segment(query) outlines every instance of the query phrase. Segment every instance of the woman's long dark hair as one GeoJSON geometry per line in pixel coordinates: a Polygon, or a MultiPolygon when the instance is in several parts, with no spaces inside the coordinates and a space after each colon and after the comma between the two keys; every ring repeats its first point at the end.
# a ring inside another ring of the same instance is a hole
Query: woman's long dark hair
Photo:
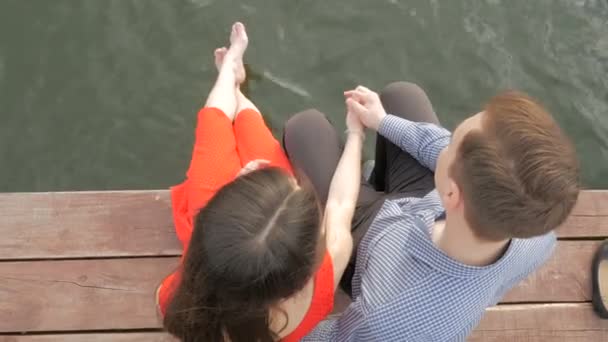
{"type": "Polygon", "coordinates": [[[277,168],[265,168],[240,177],[222,188],[197,215],[194,230],[184,262],[181,281],[168,307],[164,322],[166,329],[172,334],[186,342],[202,341],[267,342],[278,340],[278,336],[270,330],[269,310],[281,300],[289,297],[301,290],[314,273],[319,257],[321,212],[314,191],[309,187],[296,187],[292,179],[283,171],[277,168]]]}

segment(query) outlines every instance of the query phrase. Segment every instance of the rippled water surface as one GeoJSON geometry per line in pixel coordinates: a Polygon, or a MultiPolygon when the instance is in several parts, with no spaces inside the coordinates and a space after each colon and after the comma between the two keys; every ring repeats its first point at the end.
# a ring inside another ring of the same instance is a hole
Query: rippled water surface
{"type": "Polygon", "coordinates": [[[342,127],[343,107],[342,91],[359,83],[378,89],[394,80],[414,80],[426,89],[442,122],[449,128],[479,108],[482,102],[501,88],[517,87],[542,100],[574,139],[582,161],[585,186],[608,189],[608,2],[601,0],[456,0],[300,0],[296,1],[272,0],[240,1],[224,0],[0,0],[0,191],[23,191],[163,188],[180,181],[189,160],[195,114],[214,78],[211,55],[214,48],[225,44],[230,23],[239,19],[248,25],[251,44],[246,56],[250,69],[249,94],[261,108],[277,135],[289,114],[308,107],[318,107],[342,127]]]}

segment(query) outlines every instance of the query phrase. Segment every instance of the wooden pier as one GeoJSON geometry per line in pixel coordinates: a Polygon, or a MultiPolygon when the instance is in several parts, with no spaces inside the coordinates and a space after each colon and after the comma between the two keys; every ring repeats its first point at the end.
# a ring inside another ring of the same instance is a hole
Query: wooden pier
{"type": "MultiPolygon", "coordinates": [[[[181,249],[173,231],[169,194],[166,190],[150,191],[75,192],[49,193],[9,193],[0,195],[0,341],[33,342],[68,341],[117,341],[121,342],[148,341],[173,341],[162,329],[155,307],[155,289],[162,279],[177,266],[181,249]]],[[[600,320],[591,308],[591,260],[600,242],[608,236],[608,191],[584,191],[572,216],[558,231],[560,239],[555,253],[546,265],[511,291],[498,306],[488,309],[481,323],[469,340],[474,342],[489,341],[608,341],[608,320],[600,320]]],[[[338,296],[336,307],[339,311],[348,302],[344,296],[338,296]]]]}

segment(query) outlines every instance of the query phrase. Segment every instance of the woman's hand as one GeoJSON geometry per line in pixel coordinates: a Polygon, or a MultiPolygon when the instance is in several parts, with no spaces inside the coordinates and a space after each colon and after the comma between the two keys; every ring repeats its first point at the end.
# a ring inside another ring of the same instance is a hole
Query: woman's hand
{"type": "Polygon", "coordinates": [[[355,114],[350,110],[349,105],[349,101],[355,101],[351,99],[347,99],[347,108],[348,108],[346,116],[346,122],[347,132],[350,133],[356,133],[361,135],[364,136],[364,130],[365,128],[358,115],[355,114]]]}

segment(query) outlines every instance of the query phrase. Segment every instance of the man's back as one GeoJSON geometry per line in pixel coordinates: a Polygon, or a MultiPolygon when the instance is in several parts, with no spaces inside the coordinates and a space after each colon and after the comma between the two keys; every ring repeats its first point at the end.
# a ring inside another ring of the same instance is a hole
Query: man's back
{"type": "Polygon", "coordinates": [[[452,259],[434,245],[430,234],[433,224],[443,213],[437,192],[433,191],[423,198],[409,198],[386,202],[382,211],[383,215],[378,217],[362,241],[358,253],[356,271],[353,281],[353,291],[354,303],[344,312],[339,320],[323,322],[307,340],[314,341],[463,341],[481,319],[486,307],[493,305],[514,285],[533,271],[549,257],[555,244],[555,237],[553,233],[530,239],[512,239],[503,255],[493,264],[482,267],[468,266],[452,259]]]}

